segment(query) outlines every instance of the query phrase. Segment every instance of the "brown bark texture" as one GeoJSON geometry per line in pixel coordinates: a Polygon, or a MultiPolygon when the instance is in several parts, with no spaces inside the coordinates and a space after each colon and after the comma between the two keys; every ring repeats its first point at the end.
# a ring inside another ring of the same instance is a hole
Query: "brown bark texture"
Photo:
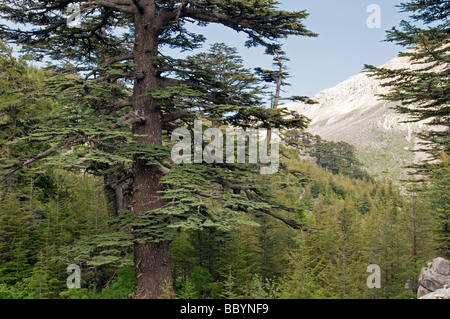
{"type": "MultiPolygon", "coordinates": [[[[144,120],[133,124],[133,134],[140,136],[134,138],[134,142],[139,145],[162,145],[162,114],[155,100],[150,95],[140,96],[145,92],[158,86],[157,71],[153,63],[153,58],[157,56],[158,48],[158,33],[154,26],[156,25],[155,16],[155,6],[154,1],[140,1],[142,7],[135,12],[135,40],[134,59],[136,66],[136,73],[141,75],[135,82],[134,90],[133,111],[144,120]]],[[[134,243],[134,261],[136,277],[136,297],[140,299],[156,299],[169,291],[170,298],[174,296],[171,277],[169,245],[169,241],[155,242],[148,241],[134,243]]],[[[163,204],[158,198],[161,174],[157,167],[148,165],[145,160],[134,159],[133,168],[133,201],[132,206],[135,214],[151,211],[160,208],[163,204]]],[[[142,239],[142,234],[135,232],[136,239],[142,239]]]]}

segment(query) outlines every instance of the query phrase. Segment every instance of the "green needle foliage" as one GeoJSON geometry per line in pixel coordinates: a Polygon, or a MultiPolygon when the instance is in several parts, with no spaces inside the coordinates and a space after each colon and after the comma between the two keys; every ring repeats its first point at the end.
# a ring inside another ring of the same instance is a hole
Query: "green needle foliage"
{"type": "MultiPolygon", "coordinates": [[[[429,178],[430,187],[409,199],[388,181],[371,179],[361,168],[351,144],[329,142],[303,132],[310,120],[278,105],[287,76],[286,57],[278,40],[291,36],[316,36],[303,25],[307,12],[278,10],[279,2],[270,0],[175,0],[65,1],[2,1],[0,15],[9,22],[33,26],[25,30],[0,25],[1,38],[19,45],[32,57],[16,58],[7,44],[0,43],[0,250],[0,298],[406,298],[412,298],[417,291],[416,283],[405,289],[405,283],[415,281],[422,265],[435,255],[448,253],[448,160],[445,153],[429,178]],[[214,127],[224,132],[228,127],[278,129],[286,147],[281,146],[279,171],[272,175],[260,175],[261,164],[199,163],[174,163],[171,158],[172,132],[180,127],[194,135],[195,120],[202,120],[202,131],[214,127]],[[161,48],[183,52],[201,48],[206,38],[189,30],[192,21],[204,27],[216,23],[248,35],[247,47],[262,46],[273,56],[276,70],[248,69],[236,49],[222,43],[213,44],[208,50],[177,59],[161,54],[161,48]],[[365,285],[367,265],[377,263],[382,267],[382,290],[370,290],[365,285]],[[82,270],[82,289],[66,289],[67,265],[78,264],[82,270]],[[80,4],[82,17],[80,27],[67,26],[68,4],[80,4]],[[277,85],[275,108],[265,108],[266,83],[277,85]],[[51,58],[49,66],[40,70],[27,65],[27,61],[51,58]]],[[[445,104],[445,70],[426,69],[418,77],[430,85],[431,109],[445,104]]],[[[438,39],[444,28],[427,33],[437,66],[448,62],[438,39]]],[[[440,7],[428,2],[430,10],[417,10],[419,18],[430,22],[447,17],[437,13],[447,8],[444,1],[440,7]]],[[[445,147],[443,136],[437,130],[434,142],[445,147]]],[[[445,107],[432,115],[445,121],[445,107]]],[[[308,98],[299,96],[288,98],[313,103],[308,98]]],[[[413,102],[420,97],[406,96],[413,102]]]]}
{"type": "MultiPolygon", "coordinates": [[[[0,6],[0,15],[11,22],[32,25],[29,31],[0,26],[2,38],[20,45],[38,59],[48,57],[55,61],[64,62],[53,68],[57,78],[50,81],[44,93],[58,101],[62,112],[35,131],[31,139],[52,144],[51,148],[33,157],[32,162],[71,148],[69,156],[54,156],[46,163],[72,169],[80,169],[106,176],[112,182],[106,186],[117,191],[121,183],[130,183],[131,196],[130,205],[137,219],[135,256],[139,295],[143,298],[157,298],[164,294],[163,287],[170,281],[168,263],[146,255],[146,251],[156,251],[169,258],[168,243],[172,238],[160,237],[168,230],[166,217],[160,214],[164,207],[171,215],[183,216],[186,224],[199,221],[188,214],[201,214],[197,199],[181,207],[177,202],[173,212],[163,201],[170,199],[176,202],[178,198],[160,195],[161,185],[168,185],[168,181],[161,180],[161,167],[166,173],[169,157],[162,157],[165,134],[170,134],[176,127],[189,126],[195,118],[211,119],[214,127],[221,123],[245,128],[257,122],[264,128],[304,128],[308,121],[294,112],[263,110],[257,97],[260,91],[256,85],[256,77],[243,67],[233,49],[220,45],[214,46],[209,54],[179,61],[159,54],[162,47],[184,51],[199,48],[205,37],[188,31],[188,22],[194,21],[203,27],[215,22],[248,35],[247,46],[273,47],[275,42],[289,36],[316,36],[302,24],[308,14],[304,11],[286,11],[278,9],[278,1],[252,1],[128,0],[121,2],[93,1],[83,3],[76,1],[20,2],[4,1],[0,6]],[[67,23],[68,5],[77,5],[83,16],[78,28],[67,23]],[[148,265],[153,260],[162,264],[148,265]],[[142,264],[142,271],[136,265],[142,264]]],[[[234,192],[229,198],[234,208],[240,205],[250,211],[261,207],[269,212],[270,204],[253,194],[250,186],[237,184],[221,175],[216,168],[209,173],[221,186],[234,192]],[[252,204],[238,204],[244,198],[252,204]]],[[[31,162],[23,160],[11,168],[5,178],[31,162]]],[[[127,208],[116,206],[117,213],[127,208]]],[[[118,191],[115,199],[125,197],[118,191]]],[[[201,181],[208,184],[212,181],[206,178],[201,181]]],[[[206,224],[215,225],[211,218],[206,224]]]]}
{"type": "Polygon", "coordinates": [[[433,238],[438,247],[438,251],[444,255],[448,259],[450,256],[450,209],[449,205],[450,199],[450,169],[449,156],[442,152],[440,159],[442,161],[438,164],[434,165],[430,175],[430,185],[428,191],[428,199],[429,207],[434,218],[433,233],[433,238]]]}
{"type": "Polygon", "coordinates": [[[392,89],[382,98],[400,103],[395,110],[409,116],[408,121],[413,122],[422,121],[429,127],[418,135],[423,140],[422,147],[418,150],[428,152],[431,156],[427,161],[416,166],[418,173],[429,176],[426,180],[429,188],[425,197],[428,202],[435,218],[433,233],[443,255],[448,258],[449,251],[448,240],[448,190],[446,186],[448,182],[448,155],[450,151],[450,70],[450,23],[448,19],[450,12],[450,4],[446,1],[413,0],[399,5],[402,12],[410,12],[412,22],[403,21],[399,28],[394,28],[388,32],[387,41],[395,42],[409,49],[399,55],[410,59],[411,67],[407,69],[392,69],[368,67],[372,76],[384,81],[383,85],[392,89]]]}
{"type": "Polygon", "coordinates": [[[407,69],[396,69],[376,68],[372,66],[366,66],[372,75],[377,78],[383,80],[383,85],[392,89],[382,98],[400,103],[395,109],[400,113],[409,115],[408,121],[414,122],[423,121],[429,126],[429,130],[424,131],[420,136],[424,141],[422,150],[429,152],[434,160],[442,150],[449,153],[450,137],[450,108],[449,103],[450,89],[450,71],[449,39],[450,25],[448,19],[450,11],[448,1],[425,1],[420,0],[407,2],[399,5],[402,12],[409,12],[413,22],[403,21],[399,29],[395,27],[389,31],[386,41],[394,42],[409,49],[399,55],[408,58],[411,62],[411,67],[407,69]]]}

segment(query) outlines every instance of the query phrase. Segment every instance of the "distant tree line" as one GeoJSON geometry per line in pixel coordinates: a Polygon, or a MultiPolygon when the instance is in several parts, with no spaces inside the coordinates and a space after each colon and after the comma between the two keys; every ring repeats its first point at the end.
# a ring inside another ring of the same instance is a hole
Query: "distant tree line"
{"type": "Polygon", "coordinates": [[[362,164],[357,157],[357,151],[356,147],[348,143],[342,141],[338,142],[324,140],[320,136],[312,134],[303,130],[290,130],[284,139],[287,145],[293,146],[302,150],[302,153],[313,157],[318,165],[323,168],[330,170],[334,174],[338,174],[340,173],[354,178],[371,180],[372,178],[368,172],[364,169],[362,164]]]}

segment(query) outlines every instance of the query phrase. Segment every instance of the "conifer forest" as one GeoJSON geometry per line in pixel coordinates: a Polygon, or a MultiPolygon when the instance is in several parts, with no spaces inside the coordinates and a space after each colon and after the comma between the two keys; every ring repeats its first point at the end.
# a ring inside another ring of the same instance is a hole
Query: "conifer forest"
{"type": "Polygon", "coordinates": [[[312,96],[286,96],[285,91],[292,80],[303,75],[291,73],[289,66],[296,57],[283,46],[284,39],[320,39],[321,35],[309,26],[310,13],[296,0],[297,11],[284,10],[278,0],[1,0],[0,11],[0,299],[417,299],[421,270],[436,257],[450,260],[450,2],[445,0],[404,0],[396,9],[409,17],[398,26],[391,25],[384,39],[399,46],[400,56],[409,59],[412,68],[394,69],[367,64],[360,67],[371,78],[381,82],[387,93],[376,98],[396,105],[395,111],[410,123],[426,123],[415,152],[425,153],[427,159],[403,166],[409,177],[401,180],[371,173],[360,158],[358,147],[346,142],[329,140],[307,131],[312,119],[286,106],[294,102],[313,108],[319,105],[312,96]],[[246,49],[261,48],[271,63],[250,68],[235,43],[209,39],[196,31],[219,25],[246,37],[246,49]]]}

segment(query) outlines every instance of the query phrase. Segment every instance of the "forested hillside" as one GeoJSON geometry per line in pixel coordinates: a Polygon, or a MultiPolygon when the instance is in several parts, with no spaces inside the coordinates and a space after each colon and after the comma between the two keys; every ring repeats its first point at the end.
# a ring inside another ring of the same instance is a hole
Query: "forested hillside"
{"type": "Polygon", "coordinates": [[[385,85],[394,89],[382,98],[399,103],[397,111],[411,116],[412,121],[428,120],[430,129],[420,137],[431,161],[414,166],[415,174],[402,181],[402,187],[388,179],[370,175],[357,158],[355,146],[342,142],[332,142],[305,132],[311,119],[281,106],[281,100],[316,102],[305,96],[282,97],[282,87],[288,84],[288,58],[280,41],[287,37],[317,37],[304,25],[308,12],[280,10],[277,1],[220,1],[92,0],[80,4],[86,14],[79,27],[68,26],[65,14],[70,1],[19,2],[5,1],[0,6],[1,17],[13,23],[34,25],[34,29],[23,30],[0,24],[0,269],[0,299],[384,299],[416,298],[421,267],[437,256],[450,259],[449,199],[450,195],[449,108],[448,1],[413,1],[402,6],[415,21],[443,23],[423,32],[409,24],[391,31],[388,39],[417,49],[404,54],[424,68],[420,70],[393,70],[366,66],[372,77],[387,81],[385,85]],[[192,22],[204,27],[214,22],[247,35],[247,47],[263,47],[266,54],[273,57],[272,69],[248,68],[236,48],[218,42],[204,49],[204,36],[188,31],[192,22]],[[373,264],[380,269],[378,287],[371,287],[368,280],[373,264]],[[161,54],[162,47],[190,53],[179,59],[161,54]],[[44,56],[50,59],[47,66],[34,67],[44,56]],[[232,144],[232,152],[222,147],[224,142],[232,144]],[[23,51],[14,51],[12,44],[18,45],[23,51]]]}
{"type": "MultiPolygon", "coordinates": [[[[388,298],[414,297],[417,277],[422,265],[436,254],[437,245],[429,235],[436,223],[430,204],[437,205],[432,196],[438,196],[441,185],[437,182],[429,195],[422,188],[404,195],[389,180],[375,180],[362,171],[351,146],[326,142],[317,137],[308,154],[317,161],[302,160],[307,139],[314,139],[308,134],[290,132],[288,148],[281,148],[281,171],[275,175],[261,175],[252,181],[260,196],[268,196],[281,205],[292,207],[294,211],[287,216],[303,225],[297,229],[256,210],[250,215],[239,212],[239,201],[234,208],[236,214],[226,224],[194,225],[178,228],[170,247],[173,278],[176,296],[182,298],[388,298]],[[381,290],[372,290],[366,286],[366,267],[376,263],[383,269],[381,290]]],[[[104,179],[80,170],[68,170],[51,163],[44,165],[35,163],[11,175],[1,187],[0,216],[1,259],[0,276],[1,298],[130,298],[136,292],[133,264],[133,239],[124,223],[125,211],[118,219],[114,198],[108,194],[104,179]],[[68,289],[66,269],[72,263],[82,267],[82,289],[68,289]]],[[[33,142],[29,132],[50,115],[58,119],[58,101],[42,96],[27,99],[27,92],[41,90],[52,73],[27,66],[25,60],[16,60],[5,47],[2,61],[2,79],[9,79],[2,86],[3,131],[7,136],[1,146],[4,166],[18,155],[30,156],[46,148],[39,140],[33,142]],[[36,148],[23,147],[25,139],[36,148]]],[[[69,155],[53,156],[50,162],[69,155]]]]}

